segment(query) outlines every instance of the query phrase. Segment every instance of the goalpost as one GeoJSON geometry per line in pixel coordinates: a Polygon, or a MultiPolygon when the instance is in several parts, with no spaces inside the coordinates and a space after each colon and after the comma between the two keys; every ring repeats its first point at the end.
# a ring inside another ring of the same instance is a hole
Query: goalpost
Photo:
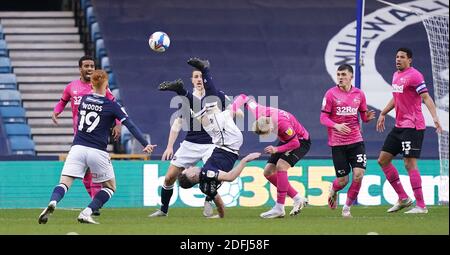
{"type": "MultiPolygon", "coordinates": [[[[440,169],[439,204],[448,205],[449,199],[449,134],[449,60],[448,56],[449,50],[449,14],[431,14],[422,12],[418,9],[412,9],[396,4],[391,3],[383,0],[376,0],[387,5],[413,13],[420,17],[426,30],[430,49],[430,54],[431,58],[434,90],[434,97],[440,121],[444,131],[438,135],[439,147],[440,169]]],[[[362,32],[362,19],[364,11],[364,0],[357,0],[358,13],[362,13],[357,27],[357,46],[356,50],[357,54],[356,65],[358,70],[362,61],[359,57],[359,50],[360,39],[362,32]]]]}

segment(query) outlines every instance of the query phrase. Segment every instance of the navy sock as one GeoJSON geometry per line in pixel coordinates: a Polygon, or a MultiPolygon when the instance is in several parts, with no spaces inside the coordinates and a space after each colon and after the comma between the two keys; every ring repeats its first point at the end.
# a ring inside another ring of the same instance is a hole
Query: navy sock
{"type": "Polygon", "coordinates": [[[161,189],[161,208],[160,210],[165,213],[169,212],[168,211],[170,200],[173,193],[173,185],[169,187],[167,187],[163,186],[161,189]]]}
{"type": "Polygon", "coordinates": [[[68,189],[66,185],[61,183],[62,184],[56,185],[54,189],[51,196],[50,201],[54,201],[59,202],[64,196],[68,189]]]}
{"type": "Polygon", "coordinates": [[[93,210],[91,211],[95,211],[102,207],[113,195],[114,193],[114,191],[108,188],[102,188],[94,197],[90,204],[87,206],[93,210]]]}

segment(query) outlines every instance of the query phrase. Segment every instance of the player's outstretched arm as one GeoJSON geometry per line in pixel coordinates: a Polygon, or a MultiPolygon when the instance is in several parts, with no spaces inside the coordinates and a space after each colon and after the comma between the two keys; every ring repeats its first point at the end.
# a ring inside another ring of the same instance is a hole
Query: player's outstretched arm
{"type": "Polygon", "coordinates": [[[165,150],[162,156],[161,160],[167,160],[172,159],[173,155],[173,146],[178,136],[182,126],[182,119],[180,118],[176,118],[178,119],[175,119],[171,127],[170,131],[167,145],[165,150]]]}
{"type": "Polygon", "coordinates": [[[214,198],[214,200],[213,200],[216,206],[218,213],[218,214],[220,218],[224,218],[224,210],[225,206],[223,200],[222,200],[220,195],[218,193],[214,198]]]}
{"type": "Polygon", "coordinates": [[[439,120],[436,110],[436,107],[433,100],[429,94],[430,93],[424,93],[420,94],[422,98],[424,103],[427,107],[429,111],[432,116],[434,124],[435,124],[436,132],[441,133],[442,131],[442,127],[439,120]]]}
{"type": "Polygon", "coordinates": [[[394,98],[391,98],[391,99],[386,106],[381,112],[377,121],[376,130],[379,132],[383,132],[385,129],[385,115],[389,113],[395,106],[394,102],[394,98]]]}
{"type": "Polygon", "coordinates": [[[220,181],[226,181],[230,182],[234,180],[240,175],[242,171],[245,167],[247,163],[256,159],[260,157],[261,153],[257,152],[253,153],[251,153],[242,159],[237,166],[235,166],[232,170],[228,172],[220,171],[219,172],[217,179],[220,181]]]}

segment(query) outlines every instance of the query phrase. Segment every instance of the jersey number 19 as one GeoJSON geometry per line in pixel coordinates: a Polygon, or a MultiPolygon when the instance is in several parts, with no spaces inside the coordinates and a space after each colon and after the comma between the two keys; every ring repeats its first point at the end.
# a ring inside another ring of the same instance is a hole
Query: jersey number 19
{"type": "Polygon", "coordinates": [[[98,125],[100,121],[100,117],[97,112],[93,111],[90,112],[86,114],[86,112],[85,110],[81,110],[80,113],[81,118],[79,121],[78,131],[82,131],[85,123],[88,127],[86,131],[88,133],[92,132],[97,126],[98,125]],[[95,118],[93,122],[91,119],[91,118],[95,118]]]}

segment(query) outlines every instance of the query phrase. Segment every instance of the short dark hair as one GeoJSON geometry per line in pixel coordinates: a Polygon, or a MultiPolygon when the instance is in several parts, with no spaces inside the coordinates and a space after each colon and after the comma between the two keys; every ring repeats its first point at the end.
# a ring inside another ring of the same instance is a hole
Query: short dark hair
{"type": "Polygon", "coordinates": [[[411,49],[404,47],[400,47],[402,48],[397,49],[396,53],[399,53],[397,52],[401,51],[406,53],[408,58],[412,58],[413,54],[411,49]]]}
{"type": "Polygon", "coordinates": [[[192,187],[196,184],[192,182],[191,182],[187,176],[187,175],[183,173],[182,172],[178,178],[179,186],[182,188],[187,189],[192,187]]]}
{"type": "Polygon", "coordinates": [[[347,64],[343,64],[339,66],[337,70],[340,71],[348,70],[349,72],[353,74],[353,67],[351,65],[347,64]]]}
{"type": "Polygon", "coordinates": [[[79,60],[79,66],[81,69],[83,61],[87,60],[91,60],[94,61],[94,66],[95,64],[95,60],[92,56],[86,55],[82,56],[79,60]]]}

